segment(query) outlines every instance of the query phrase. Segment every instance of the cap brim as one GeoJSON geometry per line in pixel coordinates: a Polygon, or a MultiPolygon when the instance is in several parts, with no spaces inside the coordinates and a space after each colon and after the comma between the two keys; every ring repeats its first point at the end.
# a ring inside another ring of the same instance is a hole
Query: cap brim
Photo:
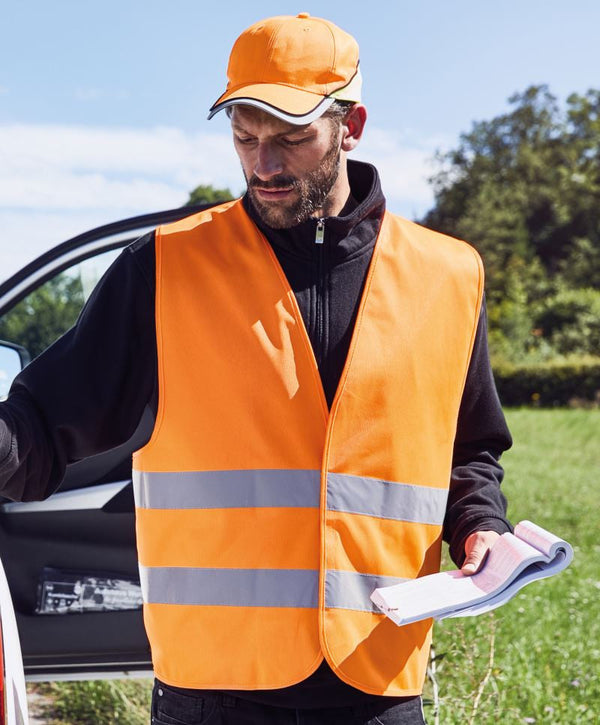
{"type": "Polygon", "coordinates": [[[334,100],[333,98],[320,96],[316,94],[291,87],[273,84],[255,84],[245,86],[234,91],[223,94],[211,108],[208,116],[209,120],[218,112],[228,107],[239,104],[249,105],[260,109],[283,120],[296,125],[302,125],[310,123],[318,118],[330,107],[334,100]]]}

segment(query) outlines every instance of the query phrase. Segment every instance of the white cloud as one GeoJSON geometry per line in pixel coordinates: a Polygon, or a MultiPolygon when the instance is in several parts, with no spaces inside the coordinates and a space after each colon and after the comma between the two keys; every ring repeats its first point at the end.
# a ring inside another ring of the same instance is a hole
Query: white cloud
{"type": "Polygon", "coordinates": [[[30,124],[0,124],[0,279],[5,279],[44,251],[72,236],[99,225],[137,214],[180,206],[187,200],[189,191],[200,183],[230,188],[236,194],[243,188],[243,177],[228,135],[190,134],[175,128],[134,129],[30,124]]]}
{"type": "Polygon", "coordinates": [[[243,179],[229,138],[222,135],[188,134],[176,128],[132,129],[31,125],[0,125],[0,206],[52,209],[61,208],[119,208],[135,206],[146,211],[184,202],[189,190],[200,183],[211,183],[217,186],[229,186],[235,193],[241,189],[243,179]]]}
{"type": "MultiPolygon", "coordinates": [[[[30,124],[0,124],[0,278],[4,279],[25,263],[61,241],[100,224],[146,212],[178,206],[186,201],[190,190],[200,183],[229,188],[235,193],[243,190],[243,176],[228,133],[189,133],[174,127],[142,129],[30,124]]],[[[439,141],[418,139],[411,135],[369,128],[355,157],[370,161],[379,169],[390,209],[410,217],[422,215],[431,204],[432,196],[426,180],[431,171],[428,163],[439,141]]]]}

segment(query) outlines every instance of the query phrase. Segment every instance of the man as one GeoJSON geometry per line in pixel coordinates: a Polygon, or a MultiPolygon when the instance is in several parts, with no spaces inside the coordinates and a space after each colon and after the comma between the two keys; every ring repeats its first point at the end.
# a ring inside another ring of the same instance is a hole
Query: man
{"type": "Polygon", "coordinates": [[[471,247],[387,213],[375,168],[345,158],[359,143],[365,124],[356,41],[330,22],[304,14],[261,21],[242,33],[230,55],[228,87],[209,112],[227,111],[249,191],[243,198],[157,230],[128,248],[101,282],[76,327],[21,374],[0,414],[0,468],[5,494],[26,499],[48,494],[59,483],[66,463],[126,441],[148,404],[157,416],[151,438],[133,455],[138,545],[146,627],[151,644],[156,677],[152,706],[154,723],[422,723],[421,696],[431,633],[429,620],[399,629],[372,608],[368,595],[376,586],[438,569],[442,532],[453,557],[467,575],[475,571],[498,534],[508,530],[498,457],[511,443],[494,388],[487,355],[481,262],[471,247]],[[107,376],[96,341],[112,340],[113,373],[107,376]],[[60,407],[46,382],[60,371],[64,380],[60,407]]]}

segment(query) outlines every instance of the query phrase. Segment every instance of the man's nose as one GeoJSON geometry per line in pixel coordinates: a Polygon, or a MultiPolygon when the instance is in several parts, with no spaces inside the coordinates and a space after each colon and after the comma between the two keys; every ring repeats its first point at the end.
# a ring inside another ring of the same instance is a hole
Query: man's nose
{"type": "Polygon", "coordinates": [[[265,181],[283,172],[283,167],[280,155],[277,149],[273,144],[267,143],[260,143],[258,147],[254,170],[254,174],[260,179],[265,181]]]}

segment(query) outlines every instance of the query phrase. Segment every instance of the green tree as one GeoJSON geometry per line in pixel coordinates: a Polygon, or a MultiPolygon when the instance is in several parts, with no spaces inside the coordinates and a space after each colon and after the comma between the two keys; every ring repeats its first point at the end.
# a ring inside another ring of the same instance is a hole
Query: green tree
{"type": "MultiPolygon", "coordinates": [[[[490,317],[492,348],[517,359],[524,354],[557,354],[568,348],[571,352],[590,352],[595,334],[586,335],[587,342],[579,348],[573,332],[569,343],[554,330],[551,334],[541,318],[544,301],[557,296],[557,306],[564,310],[565,290],[600,289],[600,91],[590,90],[584,95],[572,94],[563,109],[545,85],[531,87],[509,98],[510,110],[492,120],[475,122],[469,132],[461,135],[457,148],[437,156],[437,170],[431,180],[436,203],[423,220],[425,225],[469,241],[476,246],[484,258],[487,274],[486,287],[490,317]]],[[[566,305],[574,315],[565,325],[582,322],[580,304],[566,305]]]]}
{"type": "Polygon", "coordinates": [[[84,303],[84,296],[81,283],[78,277],[62,273],[48,281],[27,296],[0,319],[0,339],[19,344],[27,349],[32,358],[36,357],[66,331],[75,324],[84,303]]]}
{"type": "Polygon", "coordinates": [[[211,185],[200,185],[190,192],[188,201],[186,202],[185,206],[191,206],[204,203],[218,203],[228,201],[234,198],[234,196],[228,188],[219,189],[215,188],[211,185]]]}

